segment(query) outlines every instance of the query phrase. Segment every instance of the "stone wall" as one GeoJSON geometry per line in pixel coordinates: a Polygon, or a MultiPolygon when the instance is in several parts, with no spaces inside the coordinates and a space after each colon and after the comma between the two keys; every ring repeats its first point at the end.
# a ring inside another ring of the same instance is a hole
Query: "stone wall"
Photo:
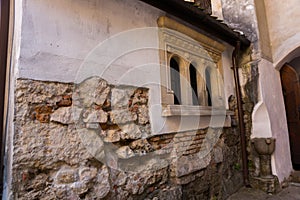
{"type": "Polygon", "coordinates": [[[239,136],[238,129],[234,127],[224,129],[210,128],[185,132],[157,135],[151,132],[149,117],[148,89],[122,85],[118,86],[110,85],[104,80],[97,77],[92,77],[77,85],[64,83],[20,79],[16,81],[15,102],[15,125],[12,181],[13,199],[223,199],[237,190],[242,184],[239,136]]]}
{"type": "Polygon", "coordinates": [[[254,0],[221,0],[222,2],[222,9],[224,18],[224,22],[232,28],[245,34],[246,36],[250,41],[255,43],[258,39],[258,34],[257,21],[256,17],[254,0]]]}

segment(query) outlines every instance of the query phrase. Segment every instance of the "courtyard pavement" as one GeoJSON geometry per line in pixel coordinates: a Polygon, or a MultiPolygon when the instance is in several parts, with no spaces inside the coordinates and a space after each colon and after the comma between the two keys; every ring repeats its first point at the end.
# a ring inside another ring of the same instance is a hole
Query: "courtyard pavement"
{"type": "Polygon", "coordinates": [[[298,183],[290,183],[290,186],[286,187],[288,188],[285,188],[277,194],[275,195],[270,195],[263,192],[262,191],[250,188],[242,187],[239,191],[228,198],[228,200],[263,200],[267,199],[272,200],[300,200],[300,184],[298,183]]]}

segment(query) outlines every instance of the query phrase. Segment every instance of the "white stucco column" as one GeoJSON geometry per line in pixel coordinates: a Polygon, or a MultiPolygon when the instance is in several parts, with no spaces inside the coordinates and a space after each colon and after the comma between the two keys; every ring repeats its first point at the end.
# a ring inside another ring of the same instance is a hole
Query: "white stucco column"
{"type": "Polygon", "coordinates": [[[272,170],[273,174],[277,175],[280,182],[284,181],[285,178],[288,178],[292,170],[292,166],[290,152],[288,129],[287,125],[284,102],[281,85],[280,72],[274,68],[273,63],[270,62],[262,58],[258,65],[259,73],[259,90],[260,102],[255,106],[252,117],[253,117],[253,128],[252,137],[272,137],[276,139],[275,151],[272,156],[272,170]]]}

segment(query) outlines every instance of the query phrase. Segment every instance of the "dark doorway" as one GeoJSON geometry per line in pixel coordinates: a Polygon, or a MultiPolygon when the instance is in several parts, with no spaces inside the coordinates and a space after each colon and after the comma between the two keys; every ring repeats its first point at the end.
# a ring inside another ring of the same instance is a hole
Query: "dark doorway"
{"type": "Polygon", "coordinates": [[[280,71],[284,101],[286,110],[286,114],[289,134],[291,153],[292,162],[294,169],[300,169],[300,89],[299,76],[297,72],[293,67],[288,64],[285,64],[280,71]]]}
{"type": "Polygon", "coordinates": [[[9,0],[0,0],[0,134],[1,132],[0,139],[0,155],[1,153],[0,162],[0,188],[1,192],[0,193],[2,199],[3,183],[3,167],[4,169],[3,162],[5,146],[5,141],[4,120],[4,110],[5,88],[6,77],[7,57],[8,41],[9,23],[9,11],[10,9],[9,0]]]}

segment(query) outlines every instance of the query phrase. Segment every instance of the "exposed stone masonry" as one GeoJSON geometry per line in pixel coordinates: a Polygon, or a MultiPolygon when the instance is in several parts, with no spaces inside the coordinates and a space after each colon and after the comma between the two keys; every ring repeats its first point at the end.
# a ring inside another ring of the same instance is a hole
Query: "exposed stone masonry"
{"type": "Polygon", "coordinates": [[[258,61],[253,61],[251,49],[249,49],[242,54],[241,57],[240,65],[241,71],[241,79],[243,83],[242,86],[242,99],[244,115],[245,130],[246,138],[246,142],[248,157],[247,159],[248,163],[249,175],[249,179],[251,187],[262,190],[268,193],[275,193],[279,191],[279,182],[277,177],[275,176],[269,180],[264,180],[259,177],[260,173],[261,173],[259,156],[254,147],[251,140],[252,126],[252,115],[254,106],[258,101],[258,79],[259,75],[258,70],[258,61]]]}
{"type": "Polygon", "coordinates": [[[16,87],[16,98],[13,171],[13,194],[15,199],[212,199],[222,199],[234,192],[241,186],[239,135],[236,128],[218,129],[207,129],[159,135],[151,133],[148,102],[148,89],[129,86],[116,86],[110,85],[104,80],[97,77],[93,77],[77,85],[72,84],[26,80],[17,80],[16,87]],[[212,145],[212,138],[220,135],[219,139],[212,145]]]}

